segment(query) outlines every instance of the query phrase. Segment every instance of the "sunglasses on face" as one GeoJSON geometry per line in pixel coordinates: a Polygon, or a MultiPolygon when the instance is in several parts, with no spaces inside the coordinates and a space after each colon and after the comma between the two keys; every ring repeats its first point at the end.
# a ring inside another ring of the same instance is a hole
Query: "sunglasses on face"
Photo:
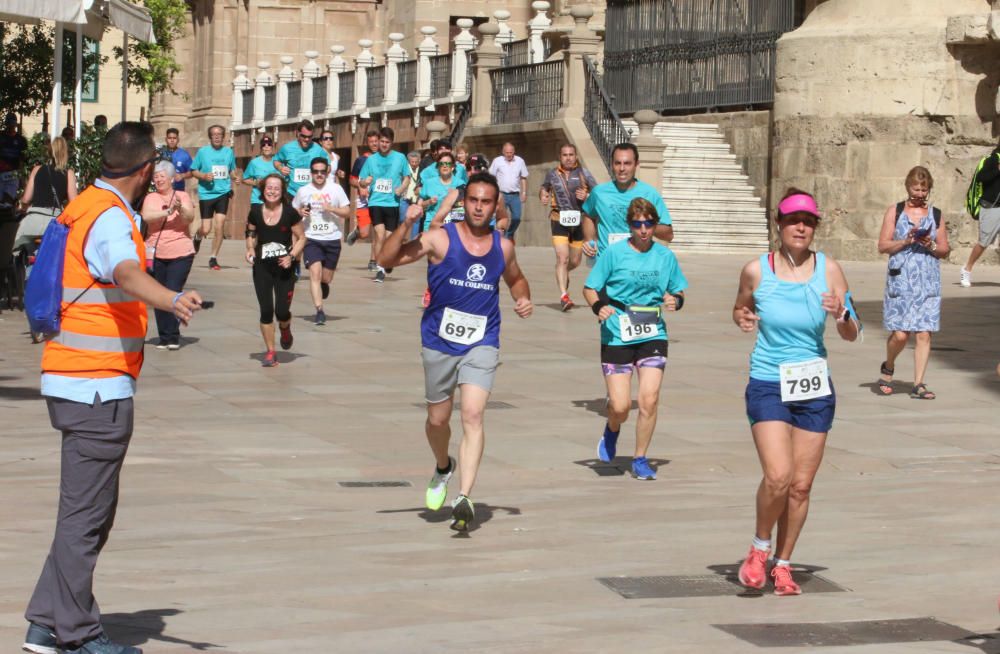
{"type": "Polygon", "coordinates": [[[452,168],[456,165],[452,162],[441,162],[437,164],[438,169],[439,168],[452,168]]]}
{"type": "Polygon", "coordinates": [[[657,224],[653,221],[649,220],[643,220],[639,221],[631,221],[630,225],[634,229],[638,229],[643,228],[652,229],[657,224]]]}
{"type": "Polygon", "coordinates": [[[334,139],[334,137],[330,136],[324,136],[319,140],[326,141],[333,141],[334,139]]]}
{"type": "Polygon", "coordinates": [[[310,139],[312,136],[311,132],[310,134],[298,133],[298,138],[303,139],[310,139]]]}
{"type": "Polygon", "coordinates": [[[323,175],[327,174],[328,170],[313,169],[312,168],[311,173],[315,175],[323,175]]]}

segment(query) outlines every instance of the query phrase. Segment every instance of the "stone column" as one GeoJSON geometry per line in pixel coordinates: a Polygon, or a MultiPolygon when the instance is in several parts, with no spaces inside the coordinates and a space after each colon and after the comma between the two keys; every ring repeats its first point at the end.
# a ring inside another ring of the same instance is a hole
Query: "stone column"
{"type": "Polygon", "coordinates": [[[362,52],[356,57],[354,85],[354,92],[353,109],[360,112],[366,111],[367,105],[367,69],[373,67],[375,63],[374,56],[369,49],[373,46],[373,41],[369,39],[360,39],[357,44],[362,48],[362,52]]]}
{"type": "Polygon", "coordinates": [[[260,123],[264,121],[265,88],[273,85],[274,80],[268,71],[270,67],[270,63],[266,61],[259,61],[257,65],[259,72],[255,79],[254,96],[254,108],[253,119],[255,123],[260,123]]]}
{"type": "Polygon", "coordinates": [[[473,67],[474,82],[473,103],[473,110],[468,123],[474,126],[485,126],[491,124],[491,117],[493,97],[490,71],[502,66],[503,52],[496,42],[496,37],[499,32],[499,27],[494,23],[486,23],[479,26],[480,32],[483,38],[478,48],[475,52],[473,67]]]}
{"type": "Polygon", "coordinates": [[[313,79],[319,77],[321,70],[316,60],[320,54],[314,50],[310,50],[303,53],[307,60],[302,70],[302,79],[300,109],[299,117],[312,116],[313,98],[313,79]]]}
{"type": "Polygon", "coordinates": [[[428,145],[432,140],[440,139],[443,135],[448,126],[443,122],[438,120],[434,120],[427,123],[428,141],[428,145]]]}
{"type": "Polygon", "coordinates": [[[415,101],[420,104],[430,101],[432,83],[431,78],[432,72],[431,68],[430,57],[435,56],[439,53],[439,48],[432,36],[438,31],[434,26],[424,26],[419,30],[425,37],[418,47],[417,84],[415,96],[415,101]]]}
{"type": "Polygon", "coordinates": [[[511,16],[510,10],[498,9],[493,14],[498,26],[499,31],[496,37],[496,42],[501,45],[509,43],[515,40],[515,35],[508,22],[511,16]]]}
{"type": "Polygon", "coordinates": [[[398,64],[404,62],[407,57],[406,51],[401,47],[400,42],[406,37],[401,33],[391,33],[387,36],[392,43],[385,55],[386,65],[384,80],[384,105],[394,105],[398,103],[399,78],[398,71],[398,64]]]}
{"type": "Polygon", "coordinates": [[[331,60],[327,66],[328,75],[327,82],[327,105],[326,109],[327,113],[334,113],[344,109],[348,108],[353,101],[353,98],[339,98],[339,91],[340,88],[339,79],[340,74],[347,71],[348,65],[342,55],[346,48],[342,45],[334,45],[330,47],[332,55],[331,60]]]}
{"type": "Polygon", "coordinates": [[[464,96],[468,91],[469,65],[470,52],[475,48],[475,39],[470,30],[474,23],[470,18],[461,18],[457,20],[457,24],[461,31],[454,39],[453,44],[452,77],[449,95],[453,97],[464,96]]]}
{"type": "Polygon", "coordinates": [[[529,32],[529,44],[531,56],[531,63],[542,63],[545,59],[545,52],[543,34],[552,24],[552,20],[547,16],[547,12],[550,7],[550,3],[544,0],[537,0],[530,5],[538,13],[528,22],[529,32]]]}
{"type": "Polygon", "coordinates": [[[252,83],[246,75],[248,67],[244,65],[235,65],[236,76],[233,80],[232,112],[231,129],[243,124],[243,91],[253,88],[252,83]]]}
{"type": "Polygon", "coordinates": [[[586,78],[584,68],[584,56],[595,58],[600,48],[601,40],[597,33],[587,27],[587,23],[594,13],[593,7],[588,4],[571,6],[570,13],[575,22],[573,30],[563,37],[568,41],[564,58],[565,66],[563,96],[563,105],[559,112],[562,117],[583,118],[586,89],[586,78]]]}
{"type": "Polygon", "coordinates": [[[649,184],[659,191],[662,186],[664,147],[662,140],[653,135],[654,126],[661,118],[657,112],[645,109],[635,112],[634,117],[640,132],[630,140],[639,149],[639,160],[636,178],[649,184]]]}
{"type": "Polygon", "coordinates": [[[288,83],[294,81],[296,76],[291,64],[294,60],[293,56],[284,55],[279,58],[283,66],[278,74],[278,80],[276,96],[276,105],[275,120],[279,121],[288,117],[288,83]]]}

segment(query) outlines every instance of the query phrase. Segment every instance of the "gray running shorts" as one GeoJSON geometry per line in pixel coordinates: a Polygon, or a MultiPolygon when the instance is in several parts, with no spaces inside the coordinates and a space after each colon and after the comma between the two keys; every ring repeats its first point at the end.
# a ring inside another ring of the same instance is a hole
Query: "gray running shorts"
{"type": "Polygon", "coordinates": [[[1000,233],[1000,207],[988,208],[984,207],[980,209],[979,230],[979,245],[985,248],[995,241],[1000,233]]]}
{"type": "Polygon", "coordinates": [[[449,399],[454,393],[456,386],[462,384],[471,384],[490,392],[492,388],[499,361],[499,349],[491,346],[478,346],[461,356],[450,355],[426,348],[422,348],[422,356],[425,378],[425,398],[428,403],[435,404],[449,399]]]}

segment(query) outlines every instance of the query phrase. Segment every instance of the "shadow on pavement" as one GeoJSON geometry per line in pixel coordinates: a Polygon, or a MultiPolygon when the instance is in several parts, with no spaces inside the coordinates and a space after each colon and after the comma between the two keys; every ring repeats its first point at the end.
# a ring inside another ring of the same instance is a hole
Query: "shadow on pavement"
{"type": "MultiPolygon", "coordinates": [[[[588,411],[599,415],[605,417],[607,416],[606,408],[607,398],[603,396],[592,400],[572,400],[573,407],[578,408],[584,408],[588,411]]],[[[632,400],[631,410],[638,410],[638,404],[636,400],[632,400]]]]}
{"type": "MultiPolygon", "coordinates": [[[[717,575],[724,577],[727,581],[737,586],[742,587],[742,591],[735,596],[745,598],[752,598],[763,597],[764,595],[773,593],[773,585],[769,578],[766,584],[762,589],[743,587],[738,576],[739,568],[742,562],[727,564],[718,564],[705,566],[710,570],[717,575]]],[[[804,572],[810,575],[827,570],[827,567],[794,563],[792,567],[797,572],[804,572]]],[[[800,578],[798,583],[805,583],[800,578]]]]}
{"type": "Polygon", "coordinates": [[[978,649],[986,654],[1000,654],[1000,632],[994,632],[975,634],[952,641],[950,641],[956,644],[972,647],[978,649]]]}
{"type": "MultiPolygon", "coordinates": [[[[307,357],[310,355],[281,350],[276,350],[276,358],[279,364],[291,363],[297,359],[307,357]]],[[[248,355],[248,358],[255,361],[262,362],[266,352],[260,352],[258,353],[252,353],[248,355]]]]}
{"type": "MultiPolygon", "coordinates": [[[[315,316],[315,312],[307,314],[301,314],[294,317],[298,320],[304,321],[310,324],[314,324],[315,316]]],[[[345,320],[346,316],[336,316],[327,314],[326,319],[327,322],[332,322],[341,320],[345,320]]]]}
{"type": "MultiPolygon", "coordinates": [[[[446,505],[435,512],[425,507],[399,509],[387,509],[376,511],[380,514],[415,513],[418,517],[428,523],[441,523],[448,522],[452,516],[450,506],[446,505]]],[[[475,520],[468,533],[478,530],[480,525],[490,521],[498,511],[511,515],[521,515],[521,510],[516,507],[493,506],[488,504],[475,502],[474,506],[475,510],[475,520]]],[[[456,536],[461,537],[463,532],[456,532],[456,536]]]]}
{"type": "Polygon", "coordinates": [[[0,376],[0,400],[4,399],[13,400],[38,400],[42,399],[38,386],[9,386],[5,383],[12,380],[20,380],[20,377],[12,376],[0,376]]]}
{"type": "Polygon", "coordinates": [[[138,646],[151,640],[156,641],[181,645],[200,651],[225,648],[224,646],[212,643],[191,641],[171,636],[165,635],[166,625],[165,618],[183,613],[178,609],[150,609],[131,613],[115,613],[102,615],[102,622],[105,626],[111,639],[125,645],[138,646]]]}
{"type": "MultiPolygon", "coordinates": [[[[578,465],[591,469],[596,474],[601,477],[608,476],[624,476],[631,473],[631,466],[632,458],[629,456],[617,456],[612,462],[606,463],[598,459],[586,459],[572,462],[578,465]]],[[[664,459],[648,458],[650,465],[657,471],[662,467],[668,465],[671,461],[664,459]]]]}

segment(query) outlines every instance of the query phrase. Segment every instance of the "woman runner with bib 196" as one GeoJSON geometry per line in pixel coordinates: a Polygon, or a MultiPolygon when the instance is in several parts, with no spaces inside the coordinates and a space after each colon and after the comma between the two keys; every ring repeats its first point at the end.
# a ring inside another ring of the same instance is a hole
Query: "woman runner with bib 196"
{"type": "Polygon", "coordinates": [[[653,234],[659,222],[659,216],[653,204],[643,198],[634,198],[627,208],[626,220],[630,229],[629,239],[616,242],[606,248],[585,282],[583,295],[601,322],[601,363],[608,394],[607,423],[598,446],[598,457],[605,462],[613,461],[622,423],[627,419],[631,403],[631,382],[633,370],[638,374],[638,415],[632,473],[637,480],[654,480],[657,472],[649,465],[646,455],[656,424],[660,389],[666,364],[668,341],[661,310],[676,311],[682,307],[687,282],[671,249],[653,241],[653,234]]]}
{"type": "Polygon", "coordinates": [[[758,329],[756,343],[750,357],[750,377],[745,394],[747,415],[764,475],[756,493],[756,529],[750,549],[738,572],[742,585],[759,589],[766,585],[768,556],[772,551],[771,534],[777,524],[777,538],[773,550],[776,556],[771,574],[776,595],[797,595],[802,592],[793,578],[789,560],[808,513],[810,489],[823,456],[826,439],[834,418],[836,400],[827,365],[824,332],[828,314],[834,317],[839,336],[853,342],[861,330],[843,270],[833,259],[810,249],[820,217],[814,197],[795,188],[788,190],[778,206],[777,221],[781,248],[746,264],[741,274],[732,320],[746,333],[758,329]]]}

